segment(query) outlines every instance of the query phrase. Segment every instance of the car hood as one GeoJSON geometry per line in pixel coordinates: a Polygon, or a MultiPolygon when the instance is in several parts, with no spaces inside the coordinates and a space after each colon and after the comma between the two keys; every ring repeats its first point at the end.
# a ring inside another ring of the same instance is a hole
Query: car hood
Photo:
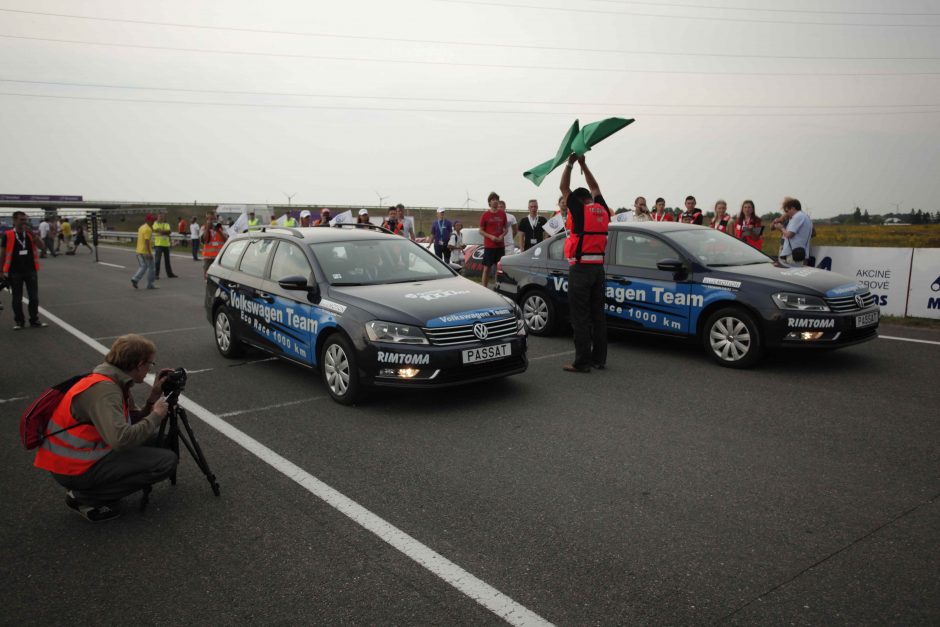
{"type": "Polygon", "coordinates": [[[463,277],[454,277],[427,281],[378,285],[329,287],[330,298],[367,311],[377,319],[426,327],[444,327],[470,323],[476,320],[505,317],[513,314],[513,307],[502,296],[463,277]]]}
{"type": "Polygon", "coordinates": [[[780,285],[782,289],[791,289],[795,288],[804,293],[808,291],[829,297],[848,296],[867,291],[865,287],[860,285],[853,279],[844,275],[829,271],[810,267],[779,267],[771,263],[761,264],[715,268],[713,272],[720,273],[721,278],[735,280],[761,279],[765,281],[771,281],[780,285]]]}

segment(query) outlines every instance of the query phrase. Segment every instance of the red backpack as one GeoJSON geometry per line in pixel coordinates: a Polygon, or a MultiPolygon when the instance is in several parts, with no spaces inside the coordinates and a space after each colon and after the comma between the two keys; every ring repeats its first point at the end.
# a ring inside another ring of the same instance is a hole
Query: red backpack
{"type": "MultiPolygon", "coordinates": [[[[46,437],[45,430],[53,414],[69,390],[88,374],[81,374],[70,378],[47,389],[35,400],[29,405],[20,418],[20,436],[23,444],[28,451],[37,448],[46,437]]],[[[67,428],[54,432],[48,435],[54,435],[75,427],[78,423],[67,428]]]]}

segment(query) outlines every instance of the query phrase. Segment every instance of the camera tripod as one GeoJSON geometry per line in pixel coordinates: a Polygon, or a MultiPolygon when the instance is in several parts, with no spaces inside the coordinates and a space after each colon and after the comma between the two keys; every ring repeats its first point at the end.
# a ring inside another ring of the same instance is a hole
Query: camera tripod
{"type": "MultiPolygon", "coordinates": [[[[179,390],[167,395],[168,411],[166,418],[161,425],[158,435],[164,446],[173,451],[179,458],[180,450],[181,441],[208,481],[215,496],[220,496],[220,487],[215,476],[212,472],[191,427],[185,410],[178,405],[179,390]],[[181,423],[184,430],[179,429],[181,423]]],[[[140,506],[141,512],[145,509],[149,500],[149,489],[145,489],[140,506]]],[[[176,470],[169,477],[172,486],[177,484],[176,470]]]]}

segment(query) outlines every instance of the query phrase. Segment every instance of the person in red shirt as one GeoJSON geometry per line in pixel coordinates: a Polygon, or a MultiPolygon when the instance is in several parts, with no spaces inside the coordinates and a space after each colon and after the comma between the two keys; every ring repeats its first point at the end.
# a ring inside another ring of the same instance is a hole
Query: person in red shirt
{"type": "Polygon", "coordinates": [[[489,209],[482,214],[479,225],[480,233],[484,238],[484,245],[483,266],[481,282],[484,287],[488,287],[488,281],[490,274],[490,269],[496,265],[502,257],[505,250],[505,236],[508,230],[508,221],[505,211],[499,210],[499,195],[495,192],[491,192],[488,197],[489,209]]]}
{"type": "Polygon", "coordinates": [[[655,210],[651,215],[651,219],[656,222],[669,221],[674,221],[674,219],[670,212],[665,211],[665,201],[661,196],[655,200],[655,210]]]}
{"type": "Polygon", "coordinates": [[[753,200],[745,200],[742,204],[740,212],[735,221],[734,228],[734,236],[745,241],[745,242],[758,250],[762,250],[762,244],[763,240],[762,233],[763,229],[761,219],[756,215],[753,200]]]}

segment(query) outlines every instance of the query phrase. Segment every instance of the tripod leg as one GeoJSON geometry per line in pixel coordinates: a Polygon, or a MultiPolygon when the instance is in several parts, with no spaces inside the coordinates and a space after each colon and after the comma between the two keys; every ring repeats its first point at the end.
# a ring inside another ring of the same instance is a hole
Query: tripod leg
{"type": "Polygon", "coordinates": [[[139,506],[139,511],[144,512],[149,503],[149,498],[152,491],[152,486],[147,486],[142,489],[142,494],[139,506]]]}
{"type": "Polygon", "coordinates": [[[220,496],[220,487],[215,476],[211,471],[207,461],[197,441],[193,432],[186,413],[182,408],[177,407],[178,418],[182,423],[188,438],[177,428],[177,450],[178,448],[178,441],[181,440],[208,481],[215,496],[220,496]]]}

